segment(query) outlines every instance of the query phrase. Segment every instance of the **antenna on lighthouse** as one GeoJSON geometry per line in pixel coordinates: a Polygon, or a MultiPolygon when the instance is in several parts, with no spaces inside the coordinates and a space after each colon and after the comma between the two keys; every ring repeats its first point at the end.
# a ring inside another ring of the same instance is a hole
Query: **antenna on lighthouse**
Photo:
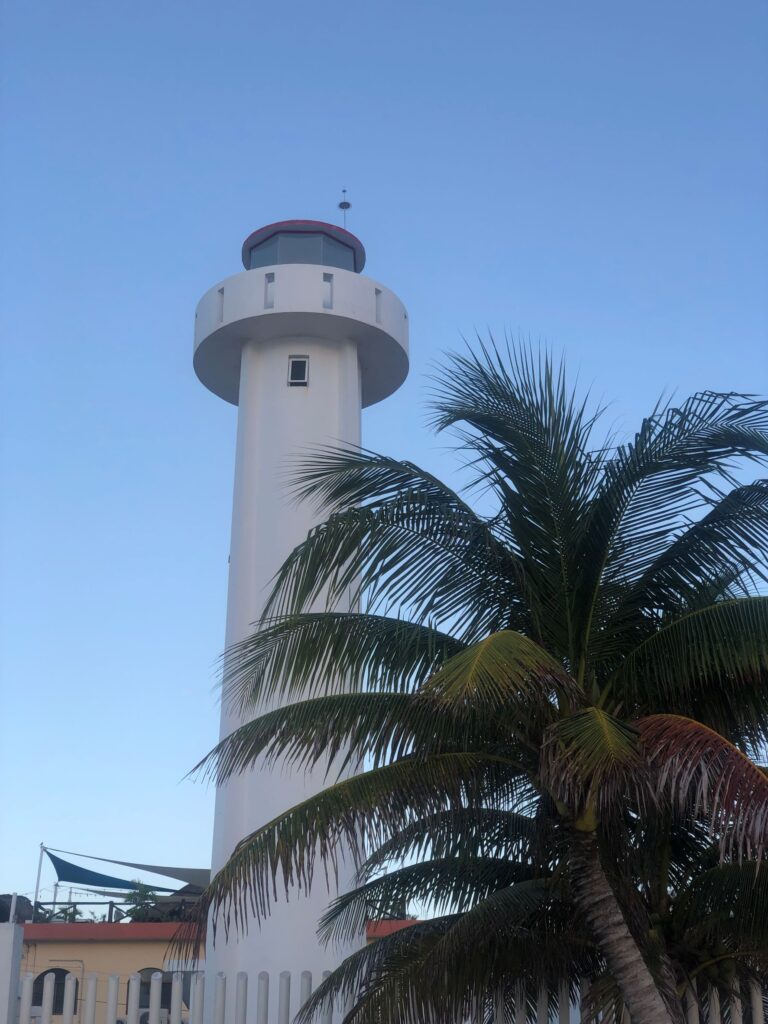
{"type": "Polygon", "coordinates": [[[351,207],[351,203],[347,199],[347,188],[342,188],[342,200],[339,202],[338,207],[343,213],[343,226],[346,230],[346,220],[347,212],[351,207]]]}

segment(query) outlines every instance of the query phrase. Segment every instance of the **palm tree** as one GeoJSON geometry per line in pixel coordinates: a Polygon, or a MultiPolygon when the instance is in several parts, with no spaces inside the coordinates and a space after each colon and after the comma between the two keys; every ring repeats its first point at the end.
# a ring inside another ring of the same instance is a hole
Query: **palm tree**
{"type": "Polygon", "coordinates": [[[480,515],[465,498],[416,465],[366,451],[323,449],[301,459],[296,496],[319,504],[328,516],[289,557],[278,575],[264,619],[255,633],[226,653],[225,698],[251,714],[278,692],[291,704],[259,716],[227,738],[201,763],[222,780],[265,757],[306,767],[330,756],[342,767],[335,784],[246,837],[211,884],[202,906],[226,927],[244,927],[249,913],[267,914],[276,873],[289,885],[310,886],[318,857],[331,867],[350,849],[361,869],[361,888],[335,904],[323,926],[330,937],[349,932],[402,897],[429,899],[445,914],[350,956],[311,1002],[343,989],[359,995],[349,1021],[448,1019],[508,994],[513,977],[576,985],[583,976],[592,980],[591,1005],[603,998],[624,1001],[635,1024],[681,1020],[680,992],[691,982],[690,950],[724,943],[723,964],[759,973],[764,946],[743,948],[717,934],[695,944],[681,923],[682,906],[706,899],[699,865],[680,860],[680,850],[702,847],[702,822],[719,853],[710,878],[732,886],[742,860],[760,858],[768,827],[768,778],[753,760],[768,734],[768,598],[762,595],[768,547],[768,481],[738,482],[738,465],[768,457],[768,403],[744,395],[701,392],[677,407],[658,405],[630,442],[594,441],[598,418],[568,390],[563,369],[529,352],[481,348],[451,358],[435,384],[433,426],[457,431],[459,450],[488,511],[480,515]],[[380,882],[367,878],[372,865],[415,854],[417,864],[390,870],[380,882]],[[661,853],[652,875],[641,854],[649,834],[661,853]],[[430,973],[442,982],[436,1003],[420,981],[430,973]],[[360,611],[337,610],[352,591],[360,611]]]}

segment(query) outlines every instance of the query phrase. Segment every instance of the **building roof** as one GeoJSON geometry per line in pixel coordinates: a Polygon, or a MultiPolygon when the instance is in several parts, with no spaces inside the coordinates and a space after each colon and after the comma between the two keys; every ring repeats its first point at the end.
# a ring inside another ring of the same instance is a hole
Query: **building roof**
{"type": "Polygon", "coordinates": [[[392,919],[394,920],[371,921],[367,922],[366,927],[366,937],[369,942],[381,938],[386,937],[392,934],[409,927],[417,923],[417,919],[392,919]]]}
{"type": "MultiPolygon", "coordinates": [[[[179,922],[133,922],[129,923],[78,922],[74,923],[24,923],[24,942],[128,942],[171,941],[179,928],[179,922]]],[[[416,924],[416,919],[396,919],[373,922],[369,921],[366,926],[366,937],[369,942],[384,937],[416,924]]]]}

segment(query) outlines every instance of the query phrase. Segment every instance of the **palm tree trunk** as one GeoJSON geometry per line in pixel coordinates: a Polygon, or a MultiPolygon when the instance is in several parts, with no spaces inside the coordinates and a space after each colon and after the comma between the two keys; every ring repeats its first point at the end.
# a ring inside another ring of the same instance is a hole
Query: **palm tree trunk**
{"type": "MultiPolygon", "coordinates": [[[[627,924],[622,911],[600,861],[598,846],[594,833],[573,831],[571,835],[570,852],[573,891],[575,899],[590,926],[609,967],[619,987],[630,1014],[633,1024],[678,1024],[682,1019],[682,1009],[668,1006],[627,924]]],[[[674,988],[669,995],[675,999],[674,988]]]]}

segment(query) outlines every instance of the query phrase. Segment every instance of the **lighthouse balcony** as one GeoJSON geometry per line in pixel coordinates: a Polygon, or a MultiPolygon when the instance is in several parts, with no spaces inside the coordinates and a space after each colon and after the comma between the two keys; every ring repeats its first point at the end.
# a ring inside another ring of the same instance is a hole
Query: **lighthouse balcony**
{"type": "Polygon", "coordinates": [[[238,398],[241,349],[246,342],[301,337],[356,342],[360,362],[363,406],[374,404],[398,389],[408,372],[408,319],[406,309],[394,293],[376,281],[349,270],[315,264],[280,263],[241,272],[218,283],[204,294],[198,305],[195,318],[194,365],[198,377],[211,391],[236,405],[238,398]]]}

